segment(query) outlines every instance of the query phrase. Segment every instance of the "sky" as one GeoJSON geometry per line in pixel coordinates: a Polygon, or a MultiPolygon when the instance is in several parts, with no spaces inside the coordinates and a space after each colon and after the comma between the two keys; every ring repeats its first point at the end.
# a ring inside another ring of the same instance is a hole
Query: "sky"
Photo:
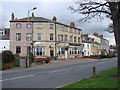
{"type": "Polygon", "coordinates": [[[12,12],[14,13],[17,18],[17,19],[27,17],[28,10],[32,9],[33,7],[37,7],[37,10],[31,11],[30,16],[32,12],[34,12],[35,16],[40,17],[49,18],[47,19],[52,19],[53,16],[55,16],[57,17],[57,21],[68,25],[71,23],[69,22],[75,22],[75,26],[81,29],[83,34],[89,33],[87,34],[93,34],[94,32],[98,32],[99,34],[103,34],[104,37],[109,40],[111,46],[115,44],[114,35],[107,32],[105,30],[112,21],[109,19],[105,19],[98,23],[96,19],[93,19],[89,22],[83,23],[79,23],[78,20],[83,17],[79,14],[77,13],[73,13],[67,8],[70,6],[74,6],[75,4],[75,2],[73,1],[69,1],[61,0],[63,1],[53,0],[52,1],[46,0],[42,0],[38,1],[34,0],[34,2],[30,0],[29,1],[21,0],[16,0],[16,3],[15,0],[5,0],[0,3],[0,21],[2,21],[2,23],[0,23],[0,27],[9,28],[10,26],[9,19],[10,21],[12,12]]]}

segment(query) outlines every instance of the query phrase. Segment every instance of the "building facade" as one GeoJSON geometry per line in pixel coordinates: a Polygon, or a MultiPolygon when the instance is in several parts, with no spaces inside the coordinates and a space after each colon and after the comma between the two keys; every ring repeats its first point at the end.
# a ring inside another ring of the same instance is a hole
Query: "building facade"
{"type": "Polygon", "coordinates": [[[87,56],[96,55],[100,55],[101,53],[101,47],[100,43],[97,42],[93,39],[95,38],[92,38],[88,37],[88,34],[84,34],[83,36],[82,34],[83,46],[83,56],[87,56]]]}
{"type": "Polygon", "coordinates": [[[10,29],[8,28],[1,28],[0,31],[0,53],[5,50],[10,50],[10,42],[9,38],[10,34],[10,29]]]}
{"type": "Polygon", "coordinates": [[[59,59],[70,58],[81,57],[82,55],[82,40],[81,36],[82,34],[82,30],[78,28],[75,27],[75,23],[73,22],[70,23],[70,25],[68,25],[61,23],[57,22],[57,18],[54,16],[52,19],[52,20],[41,17],[34,17],[34,15],[32,14],[33,16],[28,18],[17,19],[13,18],[15,17],[13,13],[12,16],[12,20],[10,20],[10,40],[11,40],[10,44],[10,48],[13,53],[18,53],[22,56],[26,56],[29,52],[33,52],[36,57],[42,57],[47,56],[51,57],[58,56],[59,59]],[[28,21],[29,19],[29,23],[28,21]]]}
{"type": "Polygon", "coordinates": [[[93,38],[95,39],[93,40],[101,45],[100,49],[101,47],[101,53],[105,54],[109,54],[109,48],[110,50],[109,45],[109,40],[106,39],[102,36],[104,35],[99,35],[99,34],[95,32],[93,35],[88,35],[88,37],[93,38]]]}

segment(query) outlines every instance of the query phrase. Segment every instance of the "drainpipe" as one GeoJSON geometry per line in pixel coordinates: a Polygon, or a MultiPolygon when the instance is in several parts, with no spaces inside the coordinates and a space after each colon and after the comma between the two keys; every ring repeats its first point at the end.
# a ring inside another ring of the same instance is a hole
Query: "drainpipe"
{"type": "Polygon", "coordinates": [[[57,56],[57,35],[56,26],[56,22],[55,24],[55,56],[57,56]]]}

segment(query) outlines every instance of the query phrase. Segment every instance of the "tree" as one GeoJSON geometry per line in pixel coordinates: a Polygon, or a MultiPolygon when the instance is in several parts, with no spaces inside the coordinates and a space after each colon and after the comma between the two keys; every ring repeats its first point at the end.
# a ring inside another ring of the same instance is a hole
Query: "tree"
{"type": "Polygon", "coordinates": [[[113,22],[109,27],[109,29],[110,27],[109,32],[113,32],[114,34],[117,47],[118,55],[118,64],[117,68],[118,72],[118,77],[120,81],[120,0],[114,0],[117,2],[110,2],[110,0],[106,0],[108,1],[100,2],[91,2],[93,1],[85,2],[76,2],[77,7],[73,7],[71,6],[68,8],[74,12],[74,13],[76,12],[80,14],[84,15],[84,17],[78,20],[81,22],[81,21],[84,22],[88,21],[93,18],[98,17],[98,20],[101,20],[107,17],[108,18],[110,18],[113,22]],[[114,29],[111,29],[112,28],[114,29]]]}
{"type": "Polygon", "coordinates": [[[6,50],[2,52],[2,61],[3,65],[7,63],[10,63],[14,61],[14,56],[12,52],[8,50],[6,50]]]}

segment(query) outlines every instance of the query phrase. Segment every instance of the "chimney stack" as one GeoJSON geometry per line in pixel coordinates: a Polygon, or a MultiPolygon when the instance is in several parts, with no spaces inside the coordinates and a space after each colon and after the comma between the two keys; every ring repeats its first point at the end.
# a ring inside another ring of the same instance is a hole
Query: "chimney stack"
{"type": "Polygon", "coordinates": [[[70,26],[75,27],[75,23],[74,22],[70,22],[70,26]]]}
{"type": "Polygon", "coordinates": [[[11,15],[11,20],[14,20],[15,18],[15,16],[13,12],[11,15]]]}
{"type": "Polygon", "coordinates": [[[98,33],[96,31],[93,35],[98,37],[98,33]]]}
{"type": "Polygon", "coordinates": [[[34,17],[34,13],[32,13],[32,17],[34,17]]]}
{"type": "Polygon", "coordinates": [[[100,38],[103,38],[103,35],[99,35],[100,38]]]}
{"type": "Polygon", "coordinates": [[[52,20],[56,22],[57,20],[56,16],[53,16],[52,20]]]}

